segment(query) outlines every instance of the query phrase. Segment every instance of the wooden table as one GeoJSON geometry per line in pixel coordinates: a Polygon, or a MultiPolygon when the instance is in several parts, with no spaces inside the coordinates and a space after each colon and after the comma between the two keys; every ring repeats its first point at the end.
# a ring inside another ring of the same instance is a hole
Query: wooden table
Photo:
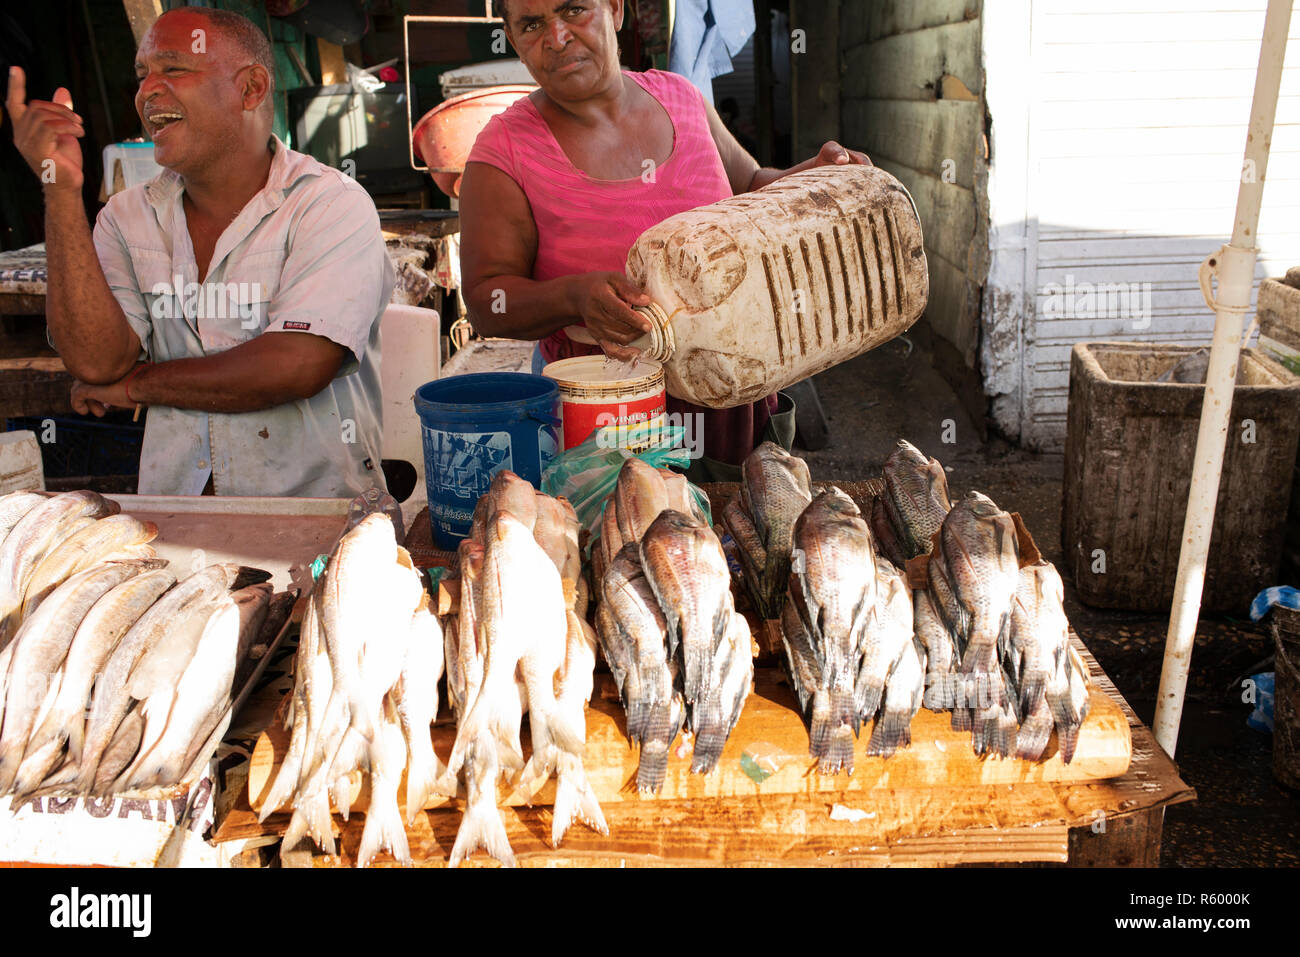
{"type": "MultiPolygon", "coordinates": [[[[902,786],[886,773],[907,763],[860,765],[857,779],[812,780],[802,793],[767,794],[759,781],[746,793],[734,783],[710,784],[707,777],[682,785],[680,798],[626,796],[601,804],[611,833],[606,838],[576,824],[558,850],[549,846],[550,808],[543,805],[502,807],[509,839],[521,866],[633,866],[898,865],[945,866],[1000,863],[1083,866],[1158,866],[1164,807],[1194,799],[1196,795],[1076,635],[1073,642],[1089,668],[1096,691],[1108,698],[1108,719],[1127,723],[1132,759],[1119,777],[1083,782],[1039,780],[1027,769],[1016,783],[1003,783],[1017,773],[1010,765],[971,773],[968,761],[963,782],[902,786]]],[[[445,866],[461,820],[459,804],[425,810],[407,830],[413,858],[419,866],[445,866]]],[[[258,825],[246,787],[233,797],[233,807],[219,822],[215,840],[272,840],[288,826],[288,813],[275,813],[258,825]]],[[[353,864],[365,818],[354,813],[342,828],[339,858],[313,854],[305,842],[293,858],[316,867],[353,864]]],[[[756,671],[755,706],[794,709],[794,700],[779,670],[769,665],[756,671]]],[[[598,724],[622,721],[622,707],[610,697],[609,676],[600,674],[588,715],[589,752],[598,724]]],[[[410,528],[406,543],[417,563],[445,564],[453,557],[432,547],[427,515],[421,512],[410,528]]],[[[442,745],[455,726],[445,710],[434,727],[434,741],[442,745]]],[[[716,513],[735,485],[706,485],[716,513]]],[[[936,728],[944,717],[921,712],[913,731],[936,728]]],[[[872,493],[871,483],[840,483],[855,500],[872,493]]],[[[631,747],[616,757],[616,774],[636,765],[631,747]]],[[[468,864],[495,864],[480,852],[468,864]]],[[[385,855],[375,865],[393,864],[385,855]]]]}

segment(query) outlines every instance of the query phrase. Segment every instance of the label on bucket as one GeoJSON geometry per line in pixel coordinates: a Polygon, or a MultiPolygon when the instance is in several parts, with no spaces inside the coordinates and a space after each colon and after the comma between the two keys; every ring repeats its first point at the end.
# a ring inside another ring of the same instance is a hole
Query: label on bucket
{"type": "Polygon", "coordinates": [[[471,520],[474,508],[481,496],[488,491],[494,474],[503,469],[514,469],[510,433],[505,431],[465,433],[444,431],[425,427],[426,473],[434,487],[429,496],[430,516],[447,532],[463,535],[471,520]]]}
{"type": "Polygon", "coordinates": [[[564,447],[569,450],[584,441],[597,429],[616,426],[620,446],[625,444],[623,438],[629,427],[663,417],[665,413],[664,392],[654,395],[615,404],[600,404],[565,401],[563,407],[564,447]]]}

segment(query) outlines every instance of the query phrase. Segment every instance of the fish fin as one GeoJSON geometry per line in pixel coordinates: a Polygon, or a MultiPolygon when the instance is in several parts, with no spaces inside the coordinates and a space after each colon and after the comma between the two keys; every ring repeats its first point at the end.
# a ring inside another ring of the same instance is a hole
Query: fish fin
{"type": "Polygon", "coordinates": [[[397,806],[394,802],[376,802],[372,801],[365,814],[365,822],[356,860],[356,867],[365,868],[380,850],[387,849],[396,861],[410,867],[411,859],[407,837],[397,806]]]}
{"type": "Polygon", "coordinates": [[[853,700],[857,716],[862,720],[870,720],[877,714],[880,709],[885,693],[885,681],[877,675],[870,674],[864,666],[858,677],[853,693],[853,700]]]}
{"type": "Polygon", "coordinates": [[[1036,710],[1038,704],[1044,697],[1049,676],[1045,670],[1026,671],[1021,678],[1019,702],[1022,713],[1029,714],[1036,710]]]}
{"type": "Polygon", "coordinates": [[[1037,709],[1029,715],[1019,729],[1016,739],[1015,756],[1021,760],[1036,761],[1040,759],[1049,741],[1053,726],[1050,710],[1044,706],[1037,709]]]}
{"type": "Polygon", "coordinates": [[[304,837],[310,837],[322,851],[332,856],[336,854],[337,849],[334,838],[328,793],[323,788],[306,795],[300,795],[295,804],[293,812],[282,842],[282,854],[293,849],[304,837]]]}
{"type": "Polygon", "coordinates": [[[838,724],[832,728],[826,743],[825,752],[818,763],[818,773],[824,775],[834,775],[842,770],[852,775],[854,767],[854,750],[855,740],[848,724],[838,724]]]}
{"type": "Polygon", "coordinates": [[[972,711],[967,708],[954,708],[951,713],[951,729],[958,732],[967,732],[972,730],[972,711]]]}
{"type": "Polygon", "coordinates": [[[636,781],[638,791],[644,793],[661,791],[666,777],[667,764],[671,741],[666,741],[661,738],[651,738],[642,743],[639,758],[636,781]]]}
{"type": "Polygon", "coordinates": [[[432,761],[424,759],[409,762],[407,767],[406,802],[406,819],[408,824],[413,823],[424,806],[437,792],[442,775],[436,754],[431,751],[432,761]]]}
{"type": "Polygon", "coordinates": [[[259,823],[263,823],[270,815],[274,813],[289,800],[298,786],[302,763],[302,753],[290,751],[280,766],[270,789],[267,793],[258,816],[259,823]]]}
{"type": "Polygon", "coordinates": [[[913,715],[909,710],[887,710],[875,721],[867,751],[869,756],[891,757],[897,749],[909,746],[911,742],[911,722],[913,715]]]}
{"type": "Polygon", "coordinates": [[[580,758],[572,754],[565,753],[560,755],[556,796],[553,810],[552,833],[552,845],[557,848],[575,819],[580,820],[602,835],[608,835],[608,828],[595,795],[585,774],[580,758]]]}
{"type": "Polygon", "coordinates": [[[504,866],[515,867],[515,860],[496,801],[497,758],[494,742],[481,737],[470,744],[464,766],[468,796],[467,806],[449,860],[449,866],[454,867],[469,857],[477,848],[482,847],[504,866]]]}

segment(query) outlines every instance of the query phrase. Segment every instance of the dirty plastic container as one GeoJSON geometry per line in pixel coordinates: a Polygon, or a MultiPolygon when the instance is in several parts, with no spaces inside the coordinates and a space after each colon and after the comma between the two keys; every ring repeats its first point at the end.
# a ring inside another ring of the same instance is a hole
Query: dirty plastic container
{"type": "Polygon", "coordinates": [[[448,377],[425,384],[415,391],[414,402],[421,424],[427,494],[434,543],[440,548],[451,550],[468,534],[475,506],[497,472],[507,468],[539,488],[542,471],[558,451],[560,421],[558,385],[544,376],[518,373],[482,373],[448,377]]]}
{"type": "Polygon", "coordinates": [[[923,313],[928,299],[928,276],[921,226],[912,198],[897,179],[874,166],[826,166],[786,176],[763,189],[675,215],[643,233],[628,253],[626,273],[649,293],[655,303],[638,309],[654,323],[650,333],[633,343],[647,359],[663,362],[668,394],[709,407],[727,408],[749,403],[886,342],[908,329],[923,313]]]}
{"type": "Polygon", "coordinates": [[[625,364],[597,355],[558,360],[545,366],[542,373],[558,383],[561,400],[563,427],[562,449],[576,448],[599,427],[615,426],[619,446],[627,447],[626,431],[629,426],[657,421],[665,425],[666,397],[662,367],[656,362],[638,360],[627,372],[625,364]]]}

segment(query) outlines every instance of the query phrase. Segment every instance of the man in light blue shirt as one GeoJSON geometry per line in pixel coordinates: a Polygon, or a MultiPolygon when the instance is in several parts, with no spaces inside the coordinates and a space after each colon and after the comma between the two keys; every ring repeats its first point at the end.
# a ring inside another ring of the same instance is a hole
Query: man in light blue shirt
{"type": "Polygon", "coordinates": [[[14,120],[14,141],[44,185],[48,266],[47,321],[52,341],[75,379],[72,405],[82,413],[149,405],[138,491],[144,494],[351,496],[384,483],[380,465],[379,322],[394,283],[373,203],[361,187],[342,174],[286,147],[271,134],[272,65],[269,44],[254,24],[232,13],[186,7],[162,15],[147,33],[137,53],[137,111],[153,142],[161,176],[112,197],[91,232],[81,203],[81,124],[64,89],[52,101],[26,103],[22,70],[11,71],[6,106],[14,120]]]}

